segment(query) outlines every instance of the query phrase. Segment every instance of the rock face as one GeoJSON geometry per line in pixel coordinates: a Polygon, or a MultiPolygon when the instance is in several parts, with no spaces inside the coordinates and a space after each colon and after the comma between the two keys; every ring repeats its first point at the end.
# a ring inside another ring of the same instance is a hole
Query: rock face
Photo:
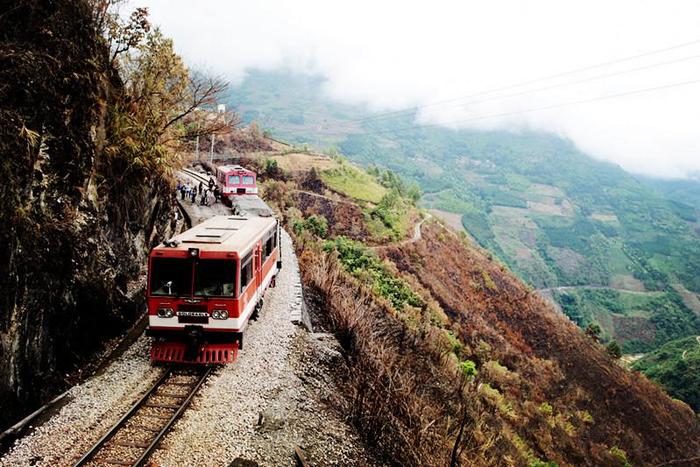
{"type": "Polygon", "coordinates": [[[110,106],[123,87],[109,60],[109,50],[97,34],[92,11],[87,1],[35,1],[14,5],[0,16],[0,169],[0,300],[0,422],[6,422],[47,397],[58,377],[89,356],[106,337],[113,336],[133,321],[139,309],[139,288],[135,283],[149,247],[167,233],[171,208],[166,181],[149,179],[147,175],[121,182],[114,170],[113,155],[104,149],[109,139],[110,106]]]}

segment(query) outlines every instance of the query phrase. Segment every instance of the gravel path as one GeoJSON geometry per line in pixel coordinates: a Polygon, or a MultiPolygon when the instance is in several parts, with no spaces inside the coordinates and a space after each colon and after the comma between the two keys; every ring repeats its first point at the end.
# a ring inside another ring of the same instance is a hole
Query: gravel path
{"type": "Polygon", "coordinates": [[[67,396],[70,400],[59,412],[27,436],[18,440],[0,461],[1,466],[56,466],[71,465],[76,461],[121,417],[150,386],[161,373],[162,369],[152,367],[148,358],[149,339],[142,336],[119,358],[100,375],[72,388],[67,396]]]}

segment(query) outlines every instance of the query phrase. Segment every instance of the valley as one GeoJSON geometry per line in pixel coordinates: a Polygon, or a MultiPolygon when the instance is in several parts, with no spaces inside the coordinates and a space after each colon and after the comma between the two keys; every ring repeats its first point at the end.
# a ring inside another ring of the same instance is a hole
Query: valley
{"type": "Polygon", "coordinates": [[[420,204],[455,227],[459,226],[535,289],[555,289],[550,294],[568,316],[584,328],[592,323],[601,326],[603,341],[617,341],[627,353],[651,351],[667,341],[700,332],[699,307],[700,280],[695,273],[700,265],[700,240],[694,226],[700,212],[691,204],[672,199],[614,165],[594,159],[578,150],[571,142],[553,135],[533,132],[454,131],[438,127],[412,127],[413,114],[407,113],[373,119],[366,109],[334,102],[323,95],[323,79],[282,73],[252,71],[248,79],[230,93],[245,115],[288,140],[321,148],[338,148],[347,158],[366,166],[376,165],[389,168],[407,179],[424,193],[420,204]],[[668,312],[673,318],[661,318],[668,312]],[[245,109],[255,108],[254,115],[245,109]]]}

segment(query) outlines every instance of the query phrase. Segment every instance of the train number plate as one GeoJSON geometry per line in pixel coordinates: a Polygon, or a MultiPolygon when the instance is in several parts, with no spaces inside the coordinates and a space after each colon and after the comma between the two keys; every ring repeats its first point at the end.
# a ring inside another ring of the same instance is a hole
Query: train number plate
{"type": "Polygon", "coordinates": [[[204,324],[208,323],[209,316],[207,312],[185,311],[177,311],[178,323],[193,324],[204,324]]]}

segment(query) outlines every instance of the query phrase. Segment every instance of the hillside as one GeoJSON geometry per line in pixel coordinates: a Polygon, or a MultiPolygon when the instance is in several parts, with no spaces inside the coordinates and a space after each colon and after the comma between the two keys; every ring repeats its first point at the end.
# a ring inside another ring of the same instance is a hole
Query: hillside
{"type": "MultiPolygon", "coordinates": [[[[697,456],[700,452],[698,419],[685,404],[672,400],[653,384],[618,365],[601,346],[589,338],[482,249],[433,218],[424,219],[413,236],[410,228],[396,239],[378,238],[367,226],[374,204],[350,194],[343,183],[325,183],[322,169],[308,171],[313,160],[325,160],[319,155],[295,156],[291,172],[279,172],[264,158],[247,162],[261,168],[265,198],[274,205],[294,236],[308,305],[315,327],[335,333],[346,357],[334,377],[345,399],[337,406],[359,430],[378,457],[393,465],[444,465],[453,454],[461,465],[628,465],[649,465],[697,456]]],[[[389,178],[382,172],[373,178],[412,212],[413,201],[384,180],[389,178]]],[[[281,165],[285,155],[270,154],[281,165]]],[[[321,167],[334,163],[328,157],[321,167]]]]}
{"type": "Polygon", "coordinates": [[[616,339],[627,353],[651,351],[667,341],[700,332],[698,299],[700,256],[697,228],[698,212],[689,205],[670,200],[616,166],[590,158],[570,142],[553,135],[523,131],[519,133],[475,131],[453,131],[436,127],[414,128],[412,114],[372,120],[365,108],[335,103],[324,95],[323,80],[281,73],[255,72],[230,94],[246,117],[258,119],[263,126],[290,140],[322,147],[338,147],[347,157],[365,166],[375,164],[394,170],[423,191],[422,205],[455,225],[459,217],[467,232],[537,290],[576,286],[550,293],[571,318],[583,327],[593,322],[601,326],[603,340],[616,339]]]}
{"type": "Polygon", "coordinates": [[[700,336],[691,336],[669,342],[653,352],[649,353],[632,365],[633,369],[640,371],[652,379],[658,382],[674,397],[685,401],[697,411],[700,411],[700,336]]]}

